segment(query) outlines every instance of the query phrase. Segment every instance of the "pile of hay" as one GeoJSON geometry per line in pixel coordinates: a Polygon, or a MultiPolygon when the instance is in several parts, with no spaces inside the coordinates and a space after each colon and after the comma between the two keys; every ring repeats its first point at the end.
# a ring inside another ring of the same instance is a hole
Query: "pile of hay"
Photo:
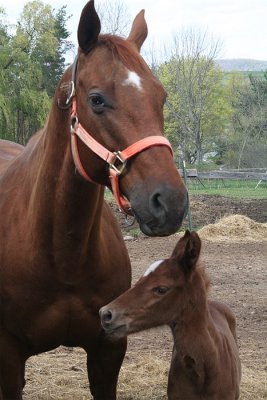
{"type": "Polygon", "coordinates": [[[206,239],[212,241],[220,241],[243,242],[256,242],[267,241],[267,223],[260,223],[256,222],[249,218],[245,216],[236,214],[237,215],[231,215],[223,218],[216,223],[208,225],[197,231],[202,239],[206,239]]]}

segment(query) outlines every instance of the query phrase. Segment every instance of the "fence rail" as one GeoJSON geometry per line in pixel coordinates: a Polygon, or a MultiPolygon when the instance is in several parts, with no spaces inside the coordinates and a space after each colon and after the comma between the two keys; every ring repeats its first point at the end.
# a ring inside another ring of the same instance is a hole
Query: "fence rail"
{"type": "MultiPolygon", "coordinates": [[[[250,180],[267,181],[267,169],[262,169],[252,170],[254,169],[246,170],[223,170],[204,172],[200,172],[195,169],[186,169],[187,177],[190,178],[195,178],[200,180],[203,179],[220,179],[239,180],[243,179],[246,180],[250,180]]],[[[183,175],[183,170],[179,169],[180,174],[183,175]]]]}
{"type": "Polygon", "coordinates": [[[247,172],[233,171],[211,171],[209,172],[198,172],[198,178],[201,179],[220,179],[245,180],[250,180],[267,181],[267,172],[253,172],[245,171],[247,172]]]}

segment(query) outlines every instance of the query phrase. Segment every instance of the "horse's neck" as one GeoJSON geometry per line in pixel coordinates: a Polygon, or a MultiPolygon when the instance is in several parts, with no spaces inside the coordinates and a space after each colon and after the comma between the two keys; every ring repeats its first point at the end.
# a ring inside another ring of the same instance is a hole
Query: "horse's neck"
{"type": "Polygon", "coordinates": [[[172,326],[172,330],[174,341],[175,346],[178,354],[183,355],[190,355],[193,359],[196,355],[205,358],[205,354],[207,354],[211,348],[210,344],[214,341],[214,337],[216,336],[216,330],[213,322],[208,310],[200,315],[194,319],[194,323],[190,323],[189,321],[184,321],[178,320],[173,322],[172,326]]]}
{"type": "Polygon", "coordinates": [[[216,348],[214,344],[218,335],[217,331],[210,313],[209,308],[205,285],[204,280],[198,290],[196,290],[196,296],[189,305],[183,314],[183,316],[174,321],[171,325],[178,363],[184,371],[189,367],[186,362],[186,360],[194,360],[194,362],[202,372],[212,366],[212,369],[216,364],[216,348]]]}
{"type": "Polygon", "coordinates": [[[35,224],[35,231],[38,224],[38,231],[46,232],[46,234],[52,236],[46,240],[53,240],[54,246],[60,248],[60,243],[64,242],[64,247],[74,243],[81,247],[88,241],[93,229],[96,237],[99,227],[103,202],[103,188],[98,185],[90,184],[81,178],[75,169],[72,158],[70,144],[70,139],[69,116],[68,111],[60,111],[54,102],[48,121],[35,147],[34,155],[32,160],[36,170],[35,174],[34,189],[31,197],[33,220],[35,224]]]}

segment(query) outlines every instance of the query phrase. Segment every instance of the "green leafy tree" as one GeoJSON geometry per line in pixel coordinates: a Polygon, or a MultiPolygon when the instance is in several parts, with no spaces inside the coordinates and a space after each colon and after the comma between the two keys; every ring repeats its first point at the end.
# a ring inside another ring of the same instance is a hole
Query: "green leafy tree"
{"type": "Polygon", "coordinates": [[[66,24],[70,17],[67,14],[65,5],[55,12],[54,19],[54,35],[56,40],[56,44],[53,55],[47,54],[45,58],[42,66],[43,74],[43,85],[46,89],[50,98],[54,95],[55,88],[57,85],[65,69],[66,63],[66,55],[69,51],[73,49],[73,45],[69,38],[70,34],[66,27],[66,24]]]}
{"type": "Polygon", "coordinates": [[[2,77],[0,74],[0,99],[4,94],[8,108],[8,112],[12,117],[5,128],[3,123],[0,127],[1,137],[10,138],[24,144],[32,134],[42,126],[49,111],[51,99],[54,93],[56,85],[65,67],[65,60],[64,55],[72,46],[68,39],[69,34],[66,28],[67,17],[65,6],[56,11],[50,6],[43,3],[39,0],[35,0],[25,5],[14,34],[6,39],[4,45],[4,56],[0,57],[0,62],[2,66],[2,77]]]}
{"type": "Polygon", "coordinates": [[[9,49],[10,51],[9,44],[10,38],[8,32],[8,26],[5,21],[6,15],[4,9],[0,7],[0,132],[7,132],[7,127],[11,117],[10,113],[10,109],[6,89],[8,87],[8,83],[5,68],[6,63],[9,56],[9,49]]]}
{"type": "Polygon", "coordinates": [[[234,75],[231,80],[231,101],[234,112],[233,113],[232,124],[233,136],[232,141],[233,143],[232,150],[227,154],[229,163],[238,168],[244,167],[267,166],[267,75],[267,71],[261,77],[250,74],[248,80],[241,76],[234,75]],[[232,152],[235,147],[235,153],[232,152]]]}
{"type": "Polygon", "coordinates": [[[204,56],[195,58],[188,56],[184,57],[173,57],[159,67],[158,74],[168,93],[165,111],[165,125],[166,133],[182,158],[191,164],[196,163],[200,164],[202,162],[204,153],[216,150],[216,143],[223,132],[227,123],[227,119],[231,111],[227,101],[226,90],[223,81],[223,74],[215,65],[214,61],[204,56]]]}

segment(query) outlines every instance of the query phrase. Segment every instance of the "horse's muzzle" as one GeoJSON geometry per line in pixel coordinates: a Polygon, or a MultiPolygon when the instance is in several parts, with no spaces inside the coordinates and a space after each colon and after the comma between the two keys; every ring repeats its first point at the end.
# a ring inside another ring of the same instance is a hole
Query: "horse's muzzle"
{"type": "Polygon", "coordinates": [[[188,210],[188,194],[186,189],[177,191],[172,190],[165,186],[162,186],[153,191],[150,195],[146,196],[145,192],[138,196],[133,196],[131,203],[133,211],[143,233],[149,236],[166,236],[174,233],[179,229],[188,210]]]}
{"type": "Polygon", "coordinates": [[[100,309],[99,313],[102,327],[103,327],[106,333],[107,334],[117,338],[123,337],[127,335],[127,325],[125,320],[118,312],[118,314],[112,310],[109,309],[108,306],[105,306],[100,309]]]}

